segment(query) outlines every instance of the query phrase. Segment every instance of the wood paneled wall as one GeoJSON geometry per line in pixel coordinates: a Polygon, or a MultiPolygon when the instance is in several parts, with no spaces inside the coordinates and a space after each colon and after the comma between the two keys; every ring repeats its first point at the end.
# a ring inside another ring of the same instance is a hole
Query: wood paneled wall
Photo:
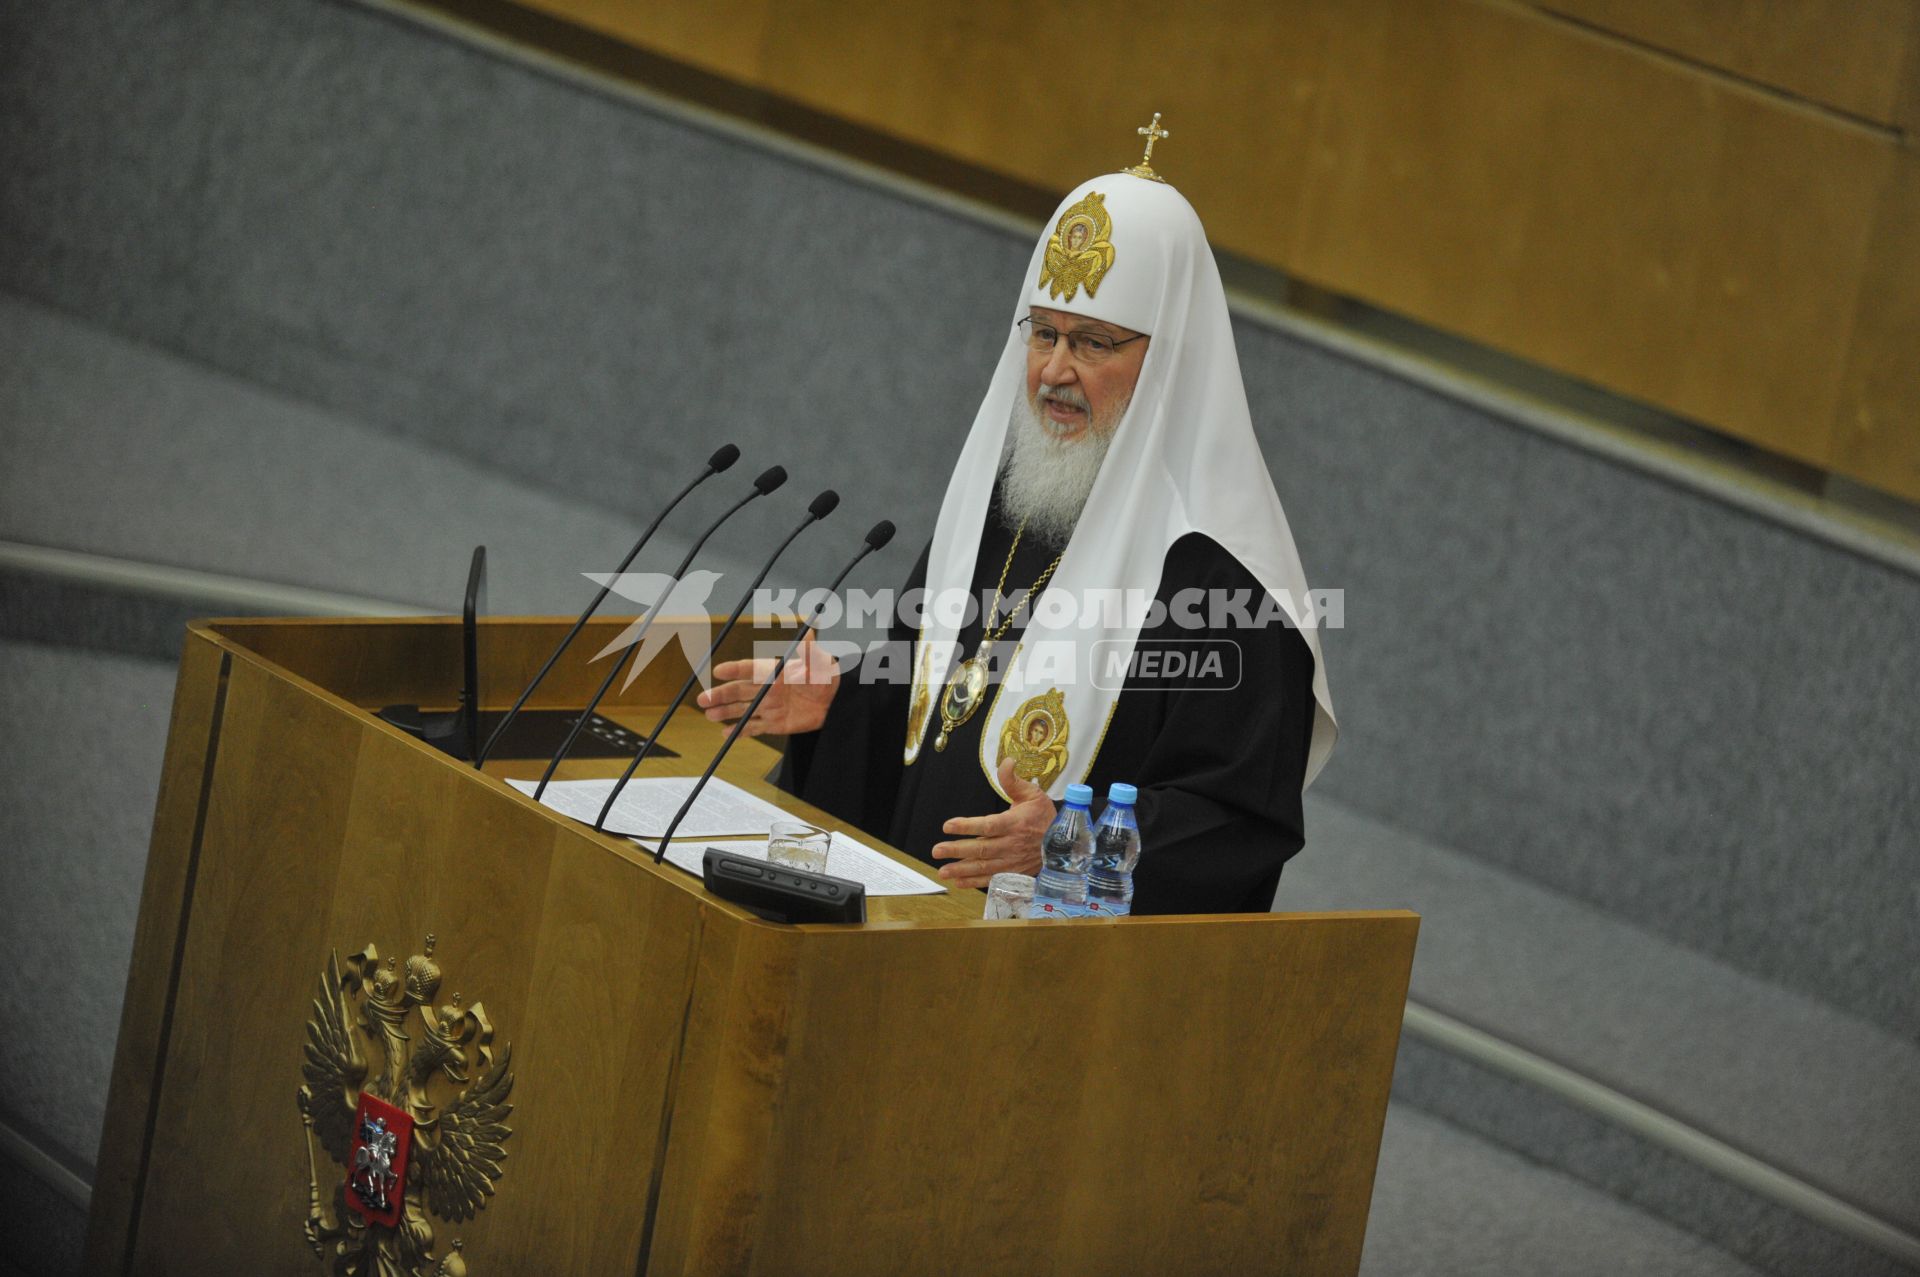
{"type": "Polygon", "coordinates": [[[1920,493],[1920,0],[1265,0],[1180,8],[1123,0],[1090,10],[986,0],[965,7],[925,0],[846,0],[827,7],[758,0],[524,0],[525,5],[744,86],[1036,187],[1063,192],[1090,174],[1137,159],[1135,128],[1158,109],[1173,132],[1155,159],[1202,213],[1216,246],[1674,412],[1793,458],[1917,500],[1920,493]]]}

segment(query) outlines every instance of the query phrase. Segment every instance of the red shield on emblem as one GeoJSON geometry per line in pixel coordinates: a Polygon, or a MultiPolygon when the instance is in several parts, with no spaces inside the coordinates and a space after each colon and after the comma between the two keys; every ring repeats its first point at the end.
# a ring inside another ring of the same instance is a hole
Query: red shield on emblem
{"type": "Polygon", "coordinates": [[[391,1227],[397,1226],[403,1206],[405,1177],[413,1123],[410,1113],[363,1092],[356,1107],[352,1145],[349,1153],[346,1201],[366,1222],[391,1227]]]}

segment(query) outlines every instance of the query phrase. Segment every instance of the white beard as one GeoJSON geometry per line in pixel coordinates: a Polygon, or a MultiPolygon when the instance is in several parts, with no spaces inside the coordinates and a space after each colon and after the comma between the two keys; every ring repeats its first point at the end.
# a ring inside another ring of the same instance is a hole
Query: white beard
{"type": "Polygon", "coordinates": [[[1094,420],[1080,436],[1066,441],[1056,436],[1036,403],[1017,393],[1010,415],[1007,445],[1003,459],[1002,513],[1010,528],[1025,527],[1026,533],[1056,547],[1065,547],[1085,506],[1113,437],[1113,426],[1124,415],[1127,403],[1120,403],[1107,420],[1094,420]]]}

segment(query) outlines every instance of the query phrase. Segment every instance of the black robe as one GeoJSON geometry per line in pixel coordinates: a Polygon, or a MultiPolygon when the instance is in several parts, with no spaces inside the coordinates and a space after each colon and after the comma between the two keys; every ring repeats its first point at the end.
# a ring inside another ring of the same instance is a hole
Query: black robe
{"type": "MultiPolygon", "coordinates": [[[[1298,631],[1281,622],[1250,629],[1222,616],[1225,628],[1183,629],[1170,610],[1159,624],[1141,629],[1137,650],[1150,650],[1172,639],[1191,652],[1195,639],[1239,644],[1238,686],[1231,689],[1129,673],[1088,778],[1099,812],[1111,781],[1136,784],[1143,853],[1135,877],[1137,913],[1261,912],[1270,909],[1283,865],[1303,844],[1301,789],[1314,717],[1312,652],[1298,631]]],[[[896,616],[890,636],[897,658],[892,682],[862,682],[860,666],[845,674],[821,731],[792,738],[778,780],[789,791],[934,866],[930,848],[946,839],[941,827],[949,817],[996,814],[1007,808],[981,768],[979,735],[990,715],[986,706],[956,730],[945,751],[935,752],[940,688],[935,688],[926,738],[913,765],[904,765],[911,645],[917,635],[896,616]]],[[[1157,596],[1165,605],[1182,589],[1238,591],[1254,614],[1266,593],[1249,571],[1213,539],[1193,532],[1169,547],[1157,596]]],[[[1013,538],[996,507],[987,516],[971,588],[975,600],[995,588],[1013,538]]],[[[1028,590],[1058,549],[1023,537],[1006,576],[1008,593],[1028,590]]],[[[963,656],[976,652],[986,619],[977,616],[958,634],[963,656]]],[[[904,589],[924,588],[930,547],[922,552],[904,589]]],[[[1011,654],[1027,612],[1022,608],[1013,629],[996,645],[997,655],[1011,654]]],[[[1071,731],[1098,730],[1098,725],[1073,724],[1071,731]]]]}

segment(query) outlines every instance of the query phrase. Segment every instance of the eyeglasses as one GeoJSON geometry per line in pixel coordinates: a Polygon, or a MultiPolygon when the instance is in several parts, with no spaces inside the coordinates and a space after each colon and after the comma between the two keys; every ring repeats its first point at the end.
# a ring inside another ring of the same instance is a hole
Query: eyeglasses
{"type": "Polygon", "coordinates": [[[1026,329],[1026,339],[1030,350],[1043,353],[1052,352],[1061,337],[1065,337],[1071,356],[1077,361],[1088,364],[1101,362],[1115,355],[1119,347],[1135,341],[1144,340],[1148,334],[1142,334],[1122,339],[1115,339],[1096,332],[1078,330],[1064,331],[1029,316],[1018,321],[1018,325],[1026,329]]]}

